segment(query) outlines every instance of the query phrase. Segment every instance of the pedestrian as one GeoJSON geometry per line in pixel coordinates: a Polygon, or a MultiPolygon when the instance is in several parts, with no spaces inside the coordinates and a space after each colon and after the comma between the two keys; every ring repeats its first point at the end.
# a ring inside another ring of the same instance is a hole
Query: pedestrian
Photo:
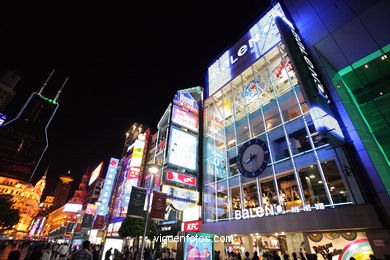
{"type": "Polygon", "coordinates": [[[242,258],[240,252],[237,252],[236,256],[236,260],[242,260],[242,258]]]}
{"type": "Polygon", "coordinates": [[[376,259],[375,255],[371,254],[370,253],[369,258],[372,260],[376,260],[376,259]]]}
{"type": "Polygon", "coordinates": [[[255,251],[253,256],[252,259],[253,260],[259,260],[258,254],[257,251],[255,251]]]}
{"type": "Polygon", "coordinates": [[[46,244],[42,250],[42,258],[40,259],[45,260],[50,260],[51,258],[51,253],[52,255],[50,244],[47,244],[47,246],[46,244]]]}
{"type": "Polygon", "coordinates": [[[289,255],[286,253],[284,253],[283,256],[283,260],[289,260],[289,255]]]}
{"type": "Polygon", "coordinates": [[[250,253],[249,252],[245,252],[245,256],[244,260],[251,260],[249,256],[250,256],[250,253]]]}
{"type": "Polygon", "coordinates": [[[19,260],[20,256],[20,252],[17,250],[13,250],[15,251],[11,251],[9,254],[7,259],[10,260],[19,260]]]}
{"type": "Polygon", "coordinates": [[[59,253],[59,248],[58,244],[54,244],[52,247],[52,249],[51,260],[55,260],[57,257],[59,253]]]}
{"type": "Polygon", "coordinates": [[[74,260],[93,260],[93,256],[91,252],[88,250],[90,246],[90,242],[89,240],[85,240],[82,244],[82,248],[74,253],[73,256],[74,256],[74,260]]]}
{"type": "Polygon", "coordinates": [[[306,260],[306,259],[302,251],[301,250],[300,255],[301,260],[306,260]]]}
{"type": "Polygon", "coordinates": [[[120,260],[121,256],[121,252],[117,249],[115,247],[114,251],[114,255],[113,260],[120,260]]]}
{"type": "Polygon", "coordinates": [[[297,255],[294,251],[292,254],[293,260],[298,260],[297,255]]]}
{"type": "Polygon", "coordinates": [[[105,256],[105,260],[110,260],[112,254],[111,249],[112,251],[112,246],[110,249],[106,251],[105,256]]]}
{"type": "Polygon", "coordinates": [[[65,243],[61,245],[58,250],[59,252],[59,259],[61,260],[65,260],[67,256],[68,252],[68,247],[67,243],[65,243]]]}
{"type": "Polygon", "coordinates": [[[318,258],[317,254],[312,254],[311,257],[312,255],[312,260],[317,260],[318,258]]]}
{"type": "Polygon", "coordinates": [[[357,260],[353,257],[350,257],[349,260],[357,260]]]}

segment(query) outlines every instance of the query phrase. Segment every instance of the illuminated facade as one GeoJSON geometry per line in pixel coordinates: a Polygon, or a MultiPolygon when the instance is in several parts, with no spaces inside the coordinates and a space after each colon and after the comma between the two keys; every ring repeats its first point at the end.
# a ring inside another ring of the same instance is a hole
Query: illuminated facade
{"type": "Polygon", "coordinates": [[[20,214],[20,218],[18,223],[14,226],[12,230],[5,232],[10,237],[20,239],[26,236],[30,226],[34,218],[39,212],[39,205],[42,193],[45,187],[46,183],[46,175],[44,175],[36,184],[35,186],[29,183],[24,182],[16,179],[4,177],[0,177],[0,194],[12,195],[13,207],[19,210],[20,214]]]}
{"type": "Polygon", "coordinates": [[[71,212],[63,212],[65,206],[63,206],[59,208],[50,213],[47,217],[46,225],[44,227],[42,234],[43,236],[52,238],[53,239],[63,239],[65,235],[66,231],[66,228],[69,222],[77,223],[76,222],[76,217],[77,213],[71,212]]]}
{"type": "Polygon", "coordinates": [[[275,4],[264,16],[259,19],[241,39],[213,62],[208,69],[208,97],[205,101],[203,127],[203,223],[201,232],[229,235],[233,235],[234,242],[214,244],[221,252],[234,251],[242,253],[248,251],[269,252],[275,250],[279,252],[297,253],[301,250],[318,254],[319,259],[325,257],[316,249],[325,244],[331,244],[334,258],[347,259],[355,254],[362,259],[372,252],[370,245],[377,229],[383,227],[372,205],[366,200],[364,191],[359,184],[359,174],[353,166],[359,158],[354,156],[348,148],[348,140],[339,123],[339,117],[318,69],[297,30],[285,17],[280,4],[275,4]],[[347,252],[350,246],[355,248],[355,252],[347,252]]]}

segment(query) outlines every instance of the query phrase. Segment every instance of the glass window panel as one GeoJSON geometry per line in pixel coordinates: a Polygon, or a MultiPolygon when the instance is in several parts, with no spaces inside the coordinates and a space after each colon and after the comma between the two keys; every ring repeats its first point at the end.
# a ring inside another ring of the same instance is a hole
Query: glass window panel
{"type": "Polygon", "coordinates": [[[296,181],[295,176],[292,171],[289,174],[280,176],[282,175],[277,176],[277,180],[279,192],[280,201],[282,206],[284,210],[291,210],[291,208],[297,206],[302,207],[302,201],[299,195],[299,190],[296,181]]]}
{"type": "Polygon", "coordinates": [[[329,160],[331,161],[326,161],[321,163],[322,168],[327,182],[329,187],[330,192],[334,203],[341,203],[353,201],[350,198],[350,194],[348,194],[348,190],[346,188],[340,175],[339,169],[338,168],[334,160],[329,160]]]}
{"type": "Polygon", "coordinates": [[[257,110],[257,111],[250,114],[249,115],[250,123],[253,136],[256,136],[264,132],[265,131],[261,110],[257,110]]]}
{"type": "Polygon", "coordinates": [[[231,203],[232,215],[234,218],[234,214],[235,210],[241,210],[241,204],[240,191],[240,187],[238,179],[240,177],[236,176],[238,177],[229,180],[230,189],[231,203]]]}
{"type": "Polygon", "coordinates": [[[328,137],[326,133],[319,133],[316,129],[312,120],[312,118],[310,114],[307,114],[305,118],[308,125],[309,130],[313,140],[314,144],[315,147],[319,147],[324,145],[328,143],[328,137]]]}
{"type": "Polygon", "coordinates": [[[288,121],[297,117],[300,115],[300,111],[298,105],[297,105],[295,96],[293,92],[294,91],[289,91],[278,97],[278,100],[284,121],[288,121]]]}
{"type": "Polygon", "coordinates": [[[278,200],[277,196],[274,182],[273,177],[272,178],[268,178],[265,180],[261,180],[262,200],[262,205],[270,206],[273,204],[278,204],[278,200]]]}
{"type": "Polygon", "coordinates": [[[290,141],[291,147],[293,154],[297,154],[311,149],[311,147],[304,124],[303,120],[300,118],[298,118],[286,124],[285,127],[290,141]]]}
{"type": "Polygon", "coordinates": [[[293,85],[299,84],[297,79],[296,74],[293,69],[290,58],[289,57],[285,49],[285,46],[282,42],[279,46],[281,47],[279,49],[283,57],[284,57],[285,63],[286,69],[287,67],[288,74],[293,85]]]}
{"type": "Polygon", "coordinates": [[[281,124],[281,120],[279,112],[276,101],[273,99],[271,99],[269,103],[264,106],[263,109],[266,127],[269,130],[281,124]]]}
{"type": "Polygon", "coordinates": [[[218,216],[218,219],[227,219],[229,218],[228,201],[228,195],[227,180],[223,181],[221,181],[216,184],[217,194],[217,198],[216,196],[217,203],[216,212],[218,216]]]}
{"type": "Polygon", "coordinates": [[[243,188],[244,208],[247,209],[253,209],[253,213],[255,213],[255,208],[259,207],[259,201],[258,196],[257,185],[255,180],[253,181],[245,183],[243,184],[243,188]]]}
{"type": "Polygon", "coordinates": [[[281,126],[269,132],[268,136],[269,136],[270,145],[272,150],[273,161],[276,161],[289,157],[288,147],[284,133],[283,129],[281,126]]]}
{"type": "Polygon", "coordinates": [[[230,126],[226,127],[225,131],[227,140],[228,148],[232,148],[235,147],[236,143],[235,135],[234,126],[232,123],[230,126]]]}
{"type": "Polygon", "coordinates": [[[233,88],[234,102],[234,108],[236,120],[237,121],[245,117],[246,113],[246,105],[242,88],[241,83],[235,88],[233,88]]]}
{"type": "Polygon", "coordinates": [[[204,221],[209,222],[216,220],[216,214],[215,195],[215,189],[214,185],[208,185],[203,187],[203,203],[204,221]]]}
{"type": "Polygon", "coordinates": [[[329,203],[324,186],[323,182],[320,176],[320,173],[316,164],[310,164],[312,165],[299,169],[299,173],[306,202],[306,204],[309,204],[313,206],[317,203],[322,203],[327,204],[329,203]]]}
{"type": "Polygon", "coordinates": [[[295,89],[300,105],[301,103],[303,113],[308,112],[309,110],[308,105],[306,101],[303,96],[301,89],[302,88],[298,85],[295,89]]]}
{"type": "Polygon", "coordinates": [[[244,142],[250,138],[250,134],[249,130],[248,121],[247,117],[245,117],[243,118],[237,122],[236,123],[236,131],[237,135],[238,143],[240,143],[244,142]]]}

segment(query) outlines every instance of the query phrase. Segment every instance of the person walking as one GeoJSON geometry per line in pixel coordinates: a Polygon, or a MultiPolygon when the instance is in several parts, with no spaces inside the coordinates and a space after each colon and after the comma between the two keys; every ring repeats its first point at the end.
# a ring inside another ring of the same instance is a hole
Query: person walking
{"type": "Polygon", "coordinates": [[[42,250],[42,255],[41,260],[50,260],[51,258],[51,253],[52,255],[50,244],[46,244],[42,250]]]}
{"type": "Polygon", "coordinates": [[[105,256],[105,260],[110,260],[112,254],[111,249],[112,251],[112,246],[110,249],[106,251],[105,256]]]}
{"type": "Polygon", "coordinates": [[[82,243],[82,248],[74,253],[73,258],[75,260],[93,260],[93,256],[91,252],[88,250],[90,246],[90,241],[86,240],[82,243]]]}
{"type": "Polygon", "coordinates": [[[67,256],[68,252],[68,247],[67,243],[65,243],[61,245],[58,250],[59,252],[59,259],[61,260],[65,260],[67,256]]]}
{"type": "Polygon", "coordinates": [[[249,258],[250,254],[249,252],[245,252],[245,256],[244,260],[251,260],[251,259],[250,256],[249,258]]]}
{"type": "Polygon", "coordinates": [[[259,260],[258,254],[256,250],[254,253],[254,257],[253,255],[252,260],[259,260]]]}

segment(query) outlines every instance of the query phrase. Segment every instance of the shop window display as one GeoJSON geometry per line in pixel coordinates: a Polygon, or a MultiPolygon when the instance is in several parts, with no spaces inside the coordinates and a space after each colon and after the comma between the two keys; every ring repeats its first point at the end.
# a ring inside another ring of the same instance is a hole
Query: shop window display
{"type": "Polygon", "coordinates": [[[268,206],[268,207],[274,204],[278,204],[278,198],[275,187],[274,180],[272,179],[263,182],[262,180],[261,182],[262,200],[262,205],[268,206]]]}
{"type": "Polygon", "coordinates": [[[259,207],[259,202],[258,197],[257,186],[256,182],[252,182],[248,183],[244,183],[243,186],[244,209],[253,209],[259,207]]]}
{"type": "Polygon", "coordinates": [[[334,160],[329,160],[331,161],[326,161],[321,163],[323,171],[324,171],[325,177],[328,184],[331,195],[334,203],[342,203],[351,201],[350,196],[348,193],[343,181],[341,177],[337,166],[334,160]]]}
{"type": "Polygon", "coordinates": [[[278,181],[279,195],[280,201],[283,209],[286,211],[291,210],[292,207],[296,207],[297,206],[301,207],[302,205],[302,201],[299,195],[299,190],[296,182],[295,177],[292,173],[284,176],[278,176],[277,183],[278,181]]]}
{"type": "Polygon", "coordinates": [[[313,205],[317,203],[322,203],[327,204],[329,203],[324,186],[324,184],[320,176],[318,168],[316,164],[313,164],[309,166],[299,169],[299,173],[305,198],[306,204],[313,205]]]}

